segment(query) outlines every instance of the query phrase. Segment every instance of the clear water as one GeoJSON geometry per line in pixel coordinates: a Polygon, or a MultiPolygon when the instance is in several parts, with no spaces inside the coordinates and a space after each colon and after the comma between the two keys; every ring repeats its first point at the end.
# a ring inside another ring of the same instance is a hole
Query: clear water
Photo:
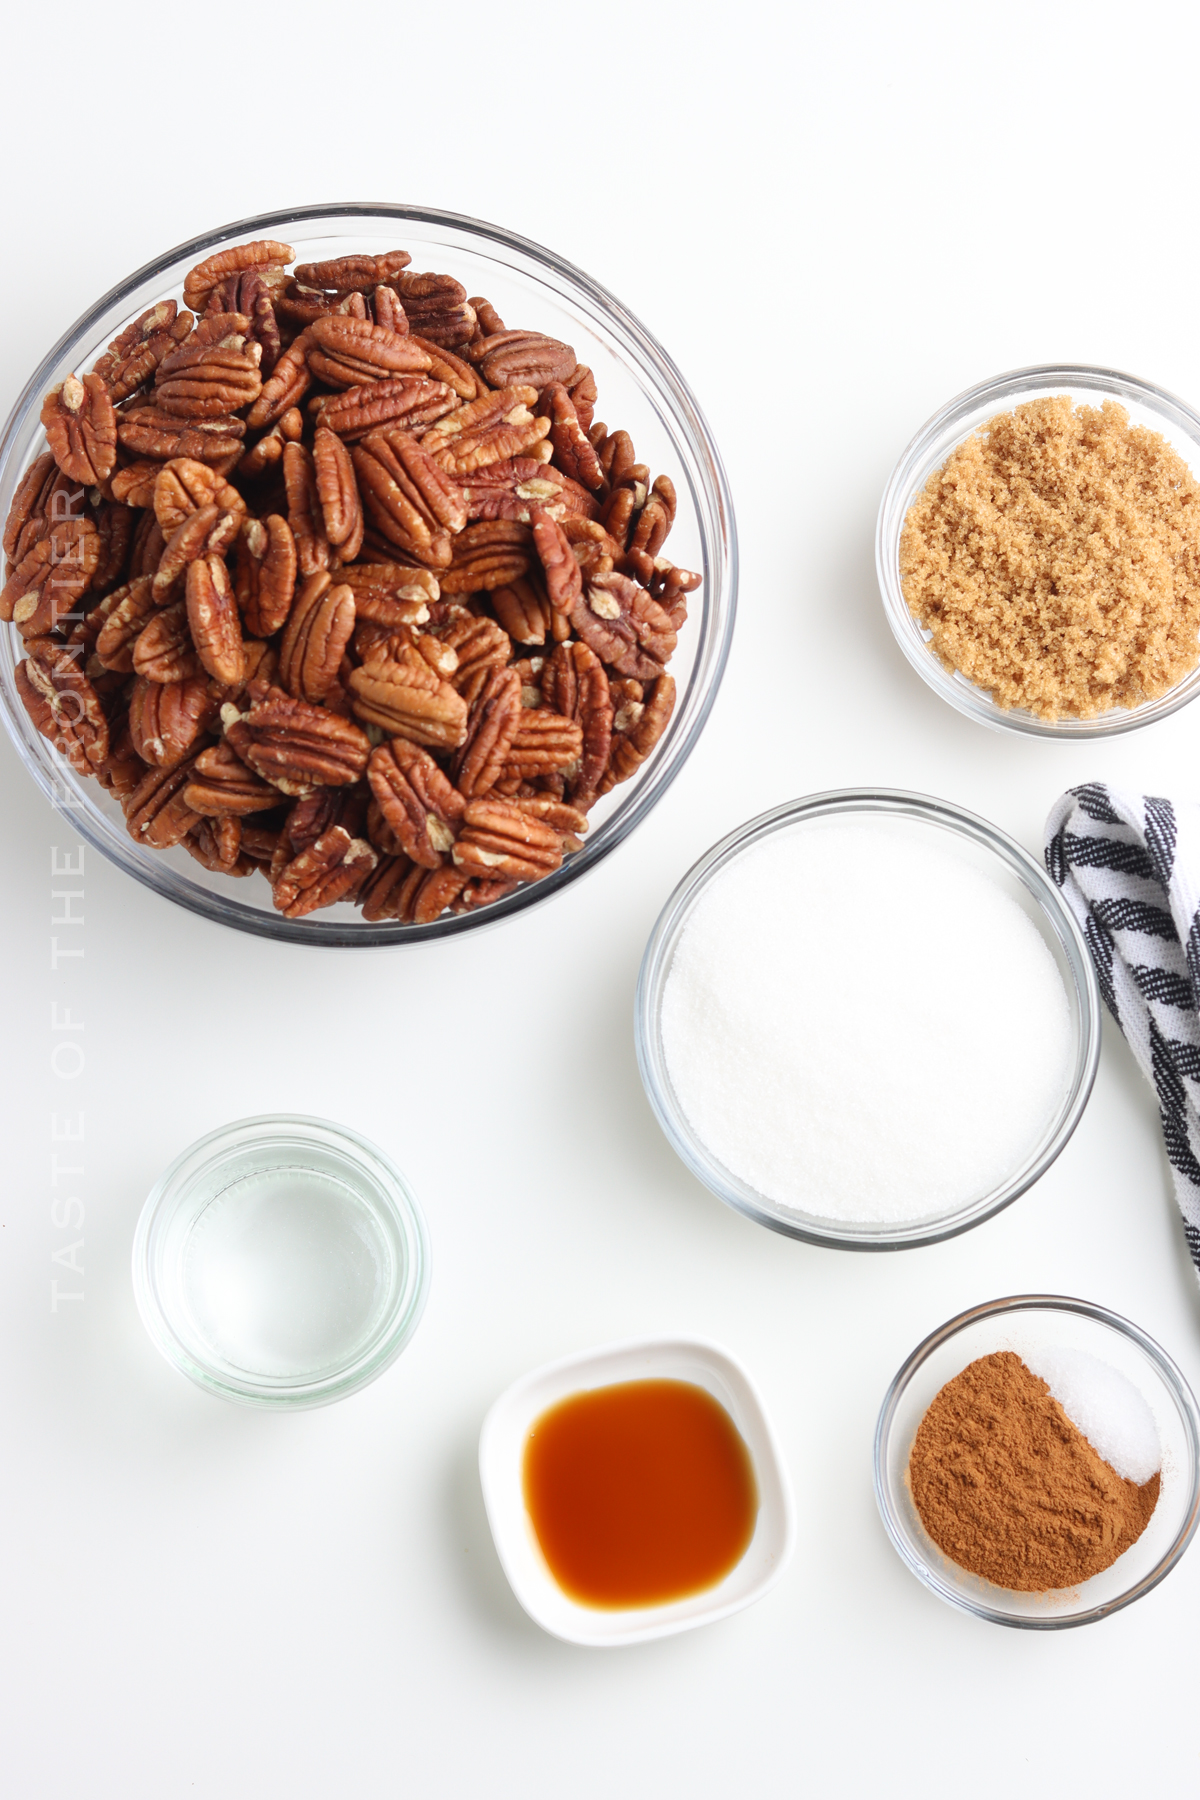
{"type": "Polygon", "coordinates": [[[218,1358],[246,1374],[270,1378],[312,1377],[348,1362],[362,1349],[380,1323],[391,1286],[391,1251],[370,1209],[352,1189],[324,1173],[294,1166],[252,1173],[230,1183],[203,1209],[189,1235],[182,1268],[184,1296],[196,1330],[218,1358]]]}

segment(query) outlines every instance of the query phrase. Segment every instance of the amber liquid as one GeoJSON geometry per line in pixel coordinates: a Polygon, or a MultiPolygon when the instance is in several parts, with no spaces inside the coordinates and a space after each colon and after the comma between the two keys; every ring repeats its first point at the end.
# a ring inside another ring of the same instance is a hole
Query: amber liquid
{"type": "Polygon", "coordinates": [[[728,1412],[700,1386],[680,1380],[641,1380],[579,1392],[539,1415],[527,1439],[522,1470],[525,1501],[541,1550],[558,1584],[574,1600],[596,1608],[625,1608],[661,1604],[713,1587],[739,1562],[753,1535],[759,1502],[751,1457],[728,1412]]]}

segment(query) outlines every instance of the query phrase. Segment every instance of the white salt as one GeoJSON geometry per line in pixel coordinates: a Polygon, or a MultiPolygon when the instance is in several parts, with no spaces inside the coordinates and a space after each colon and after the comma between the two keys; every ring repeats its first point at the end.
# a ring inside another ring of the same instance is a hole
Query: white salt
{"type": "Polygon", "coordinates": [[[1072,1034],[1067,996],[1055,962],[1035,925],[1002,887],[925,827],[866,822],[817,824],[775,834],[739,856],[706,888],[681,935],[664,990],[661,1031],[669,1075],[680,1105],[703,1143],[724,1165],[775,1205],[835,1221],[903,1223],[945,1213],[992,1191],[1026,1163],[1059,1113],[1069,1080],[1072,1034]]]}
{"type": "Polygon", "coordinates": [[[1162,1461],[1161,1446],[1152,1411],[1142,1394],[1123,1374],[1090,1354],[1069,1348],[1045,1347],[1022,1353],[1022,1359],[1030,1370],[1044,1381],[1070,1420],[1118,1475],[1142,1485],[1160,1469],[1162,1461]]]}

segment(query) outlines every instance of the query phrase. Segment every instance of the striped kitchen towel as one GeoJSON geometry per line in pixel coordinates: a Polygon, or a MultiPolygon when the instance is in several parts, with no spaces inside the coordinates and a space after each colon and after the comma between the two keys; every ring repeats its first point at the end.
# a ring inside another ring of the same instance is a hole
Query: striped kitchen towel
{"type": "Polygon", "coordinates": [[[1200,806],[1159,797],[1131,795],[1095,782],[1069,790],[1053,807],[1046,825],[1046,863],[1051,876],[1082,927],[1106,1003],[1156,1093],[1165,1142],[1189,1250],[1200,1277],[1200,829],[1200,806]]]}

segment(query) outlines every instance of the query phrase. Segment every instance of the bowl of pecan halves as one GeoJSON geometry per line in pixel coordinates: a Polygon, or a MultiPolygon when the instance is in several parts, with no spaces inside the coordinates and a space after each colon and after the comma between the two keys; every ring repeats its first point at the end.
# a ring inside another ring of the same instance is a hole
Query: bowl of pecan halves
{"type": "Polygon", "coordinates": [[[0,702],[24,764],[90,843],[155,891],[222,923],[290,941],[346,945],[417,941],[503,918],[559,890],[622,841],[667,789],[702,729],[722,674],[736,606],[736,537],[727,482],[702,413],[665,351],[609,293],[549,252],[489,225],[420,208],[334,206],[249,220],[168,252],[97,303],[46,358],[21,396],[0,442],[5,572],[0,607],[0,702]]]}

